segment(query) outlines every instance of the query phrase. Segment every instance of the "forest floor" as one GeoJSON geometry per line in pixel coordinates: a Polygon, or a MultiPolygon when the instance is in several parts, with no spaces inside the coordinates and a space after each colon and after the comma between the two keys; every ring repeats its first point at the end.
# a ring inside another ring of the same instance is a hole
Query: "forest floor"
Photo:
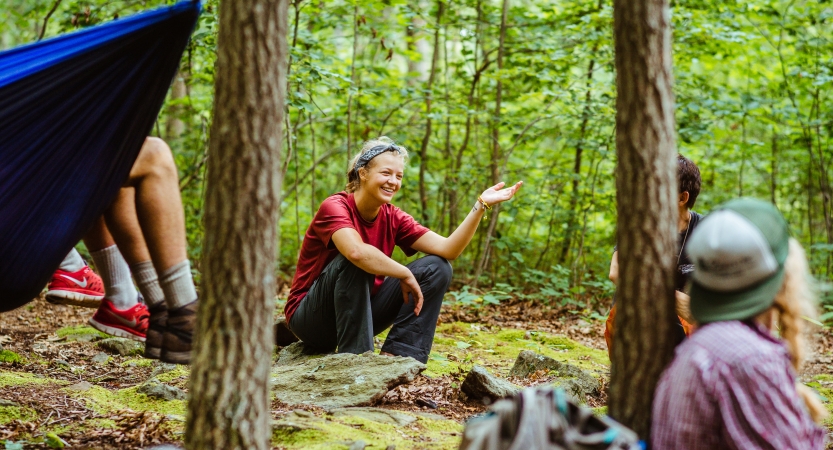
{"type": "MultiPolygon", "coordinates": [[[[168,365],[133,355],[123,356],[103,352],[97,345],[104,336],[85,325],[94,310],[49,304],[40,298],[22,308],[0,315],[0,429],[0,441],[7,449],[68,447],[75,448],[146,448],[156,444],[181,442],[186,408],[184,399],[160,400],[138,392],[150,377],[187,394],[188,367],[168,365]]],[[[583,319],[584,315],[575,310],[522,303],[511,303],[479,308],[459,308],[444,306],[427,369],[413,383],[392,389],[375,408],[344,415],[309,406],[300,407],[272,401],[273,433],[272,445],[276,448],[361,448],[360,441],[370,449],[457,448],[465,419],[484,411],[486,407],[460,395],[460,383],[475,363],[504,378],[521,350],[530,350],[580,367],[599,378],[603,387],[601,396],[585,398],[587,405],[600,413],[606,412],[606,384],[609,377],[609,364],[603,336],[604,322],[583,319]],[[392,410],[390,418],[378,413],[392,410]]],[[[828,329],[817,332],[801,379],[816,389],[830,408],[833,404],[833,336],[828,329]]],[[[530,379],[508,378],[520,386],[546,383],[550,380],[544,374],[530,379]]]]}

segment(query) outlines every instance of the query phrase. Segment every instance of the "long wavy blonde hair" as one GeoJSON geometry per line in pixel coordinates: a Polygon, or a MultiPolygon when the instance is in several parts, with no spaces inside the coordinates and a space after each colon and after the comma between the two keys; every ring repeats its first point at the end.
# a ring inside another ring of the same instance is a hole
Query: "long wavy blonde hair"
{"type": "MultiPolygon", "coordinates": [[[[360,187],[360,178],[354,168],[360,156],[375,147],[382,145],[386,145],[395,144],[394,141],[386,136],[380,136],[380,137],[366,141],[362,146],[361,150],[353,156],[349,162],[346,175],[348,181],[345,187],[345,191],[349,193],[355,192],[360,187]]],[[[399,150],[399,154],[406,162],[408,157],[408,150],[403,146],[396,144],[399,150]]],[[[367,167],[368,168],[372,167],[373,161],[371,160],[367,167]]]]}
{"type": "MultiPolygon", "coordinates": [[[[798,372],[805,358],[807,347],[806,335],[809,330],[807,318],[812,318],[816,316],[814,283],[810,274],[804,250],[796,240],[790,238],[788,255],[785,264],[785,276],[783,284],[774,301],[773,308],[779,331],[789,351],[793,368],[798,372]]],[[[816,394],[808,387],[797,381],[796,386],[799,395],[807,406],[814,421],[820,424],[829,414],[816,394]]]]}

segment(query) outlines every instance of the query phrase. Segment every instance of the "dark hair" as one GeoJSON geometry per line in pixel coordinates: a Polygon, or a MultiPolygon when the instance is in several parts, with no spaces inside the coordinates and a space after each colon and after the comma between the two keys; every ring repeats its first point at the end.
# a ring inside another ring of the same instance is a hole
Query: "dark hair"
{"type": "Polygon", "coordinates": [[[686,205],[689,209],[693,208],[701,188],[701,177],[699,169],[694,162],[678,153],[677,157],[678,169],[678,193],[689,192],[689,198],[686,205]]]}

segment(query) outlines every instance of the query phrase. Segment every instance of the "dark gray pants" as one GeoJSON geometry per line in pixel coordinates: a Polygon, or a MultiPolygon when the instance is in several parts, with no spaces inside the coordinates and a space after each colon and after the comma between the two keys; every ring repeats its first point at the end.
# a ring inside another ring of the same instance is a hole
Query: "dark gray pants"
{"type": "Polygon", "coordinates": [[[452,267],[448,261],[438,256],[428,255],[407,265],[421,287],[424,301],[419,317],[414,314],[414,300],[404,303],[399,279],[388,277],[375,295],[371,296],[375,276],[360,269],[342,255],[338,255],[320,274],[290,319],[290,328],[304,343],[322,351],[332,351],[336,349],[341,353],[360,354],[374,349],[373,337],[392,326],[381,351],[401,356],[409,356],[423,363],[427,362],[430,352],[443,297],[449,287],[452,275],[452,267]]]}

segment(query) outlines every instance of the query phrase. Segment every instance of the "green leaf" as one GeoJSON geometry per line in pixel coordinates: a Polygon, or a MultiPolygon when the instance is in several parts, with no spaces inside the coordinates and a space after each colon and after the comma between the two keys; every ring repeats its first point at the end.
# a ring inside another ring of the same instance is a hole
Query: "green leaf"
{"type": "Polygon", "coordinates": [[[456,341],[456,346],[461,349],[466,349],[470,347],[472,345],[462,341],[456,341]]]}

